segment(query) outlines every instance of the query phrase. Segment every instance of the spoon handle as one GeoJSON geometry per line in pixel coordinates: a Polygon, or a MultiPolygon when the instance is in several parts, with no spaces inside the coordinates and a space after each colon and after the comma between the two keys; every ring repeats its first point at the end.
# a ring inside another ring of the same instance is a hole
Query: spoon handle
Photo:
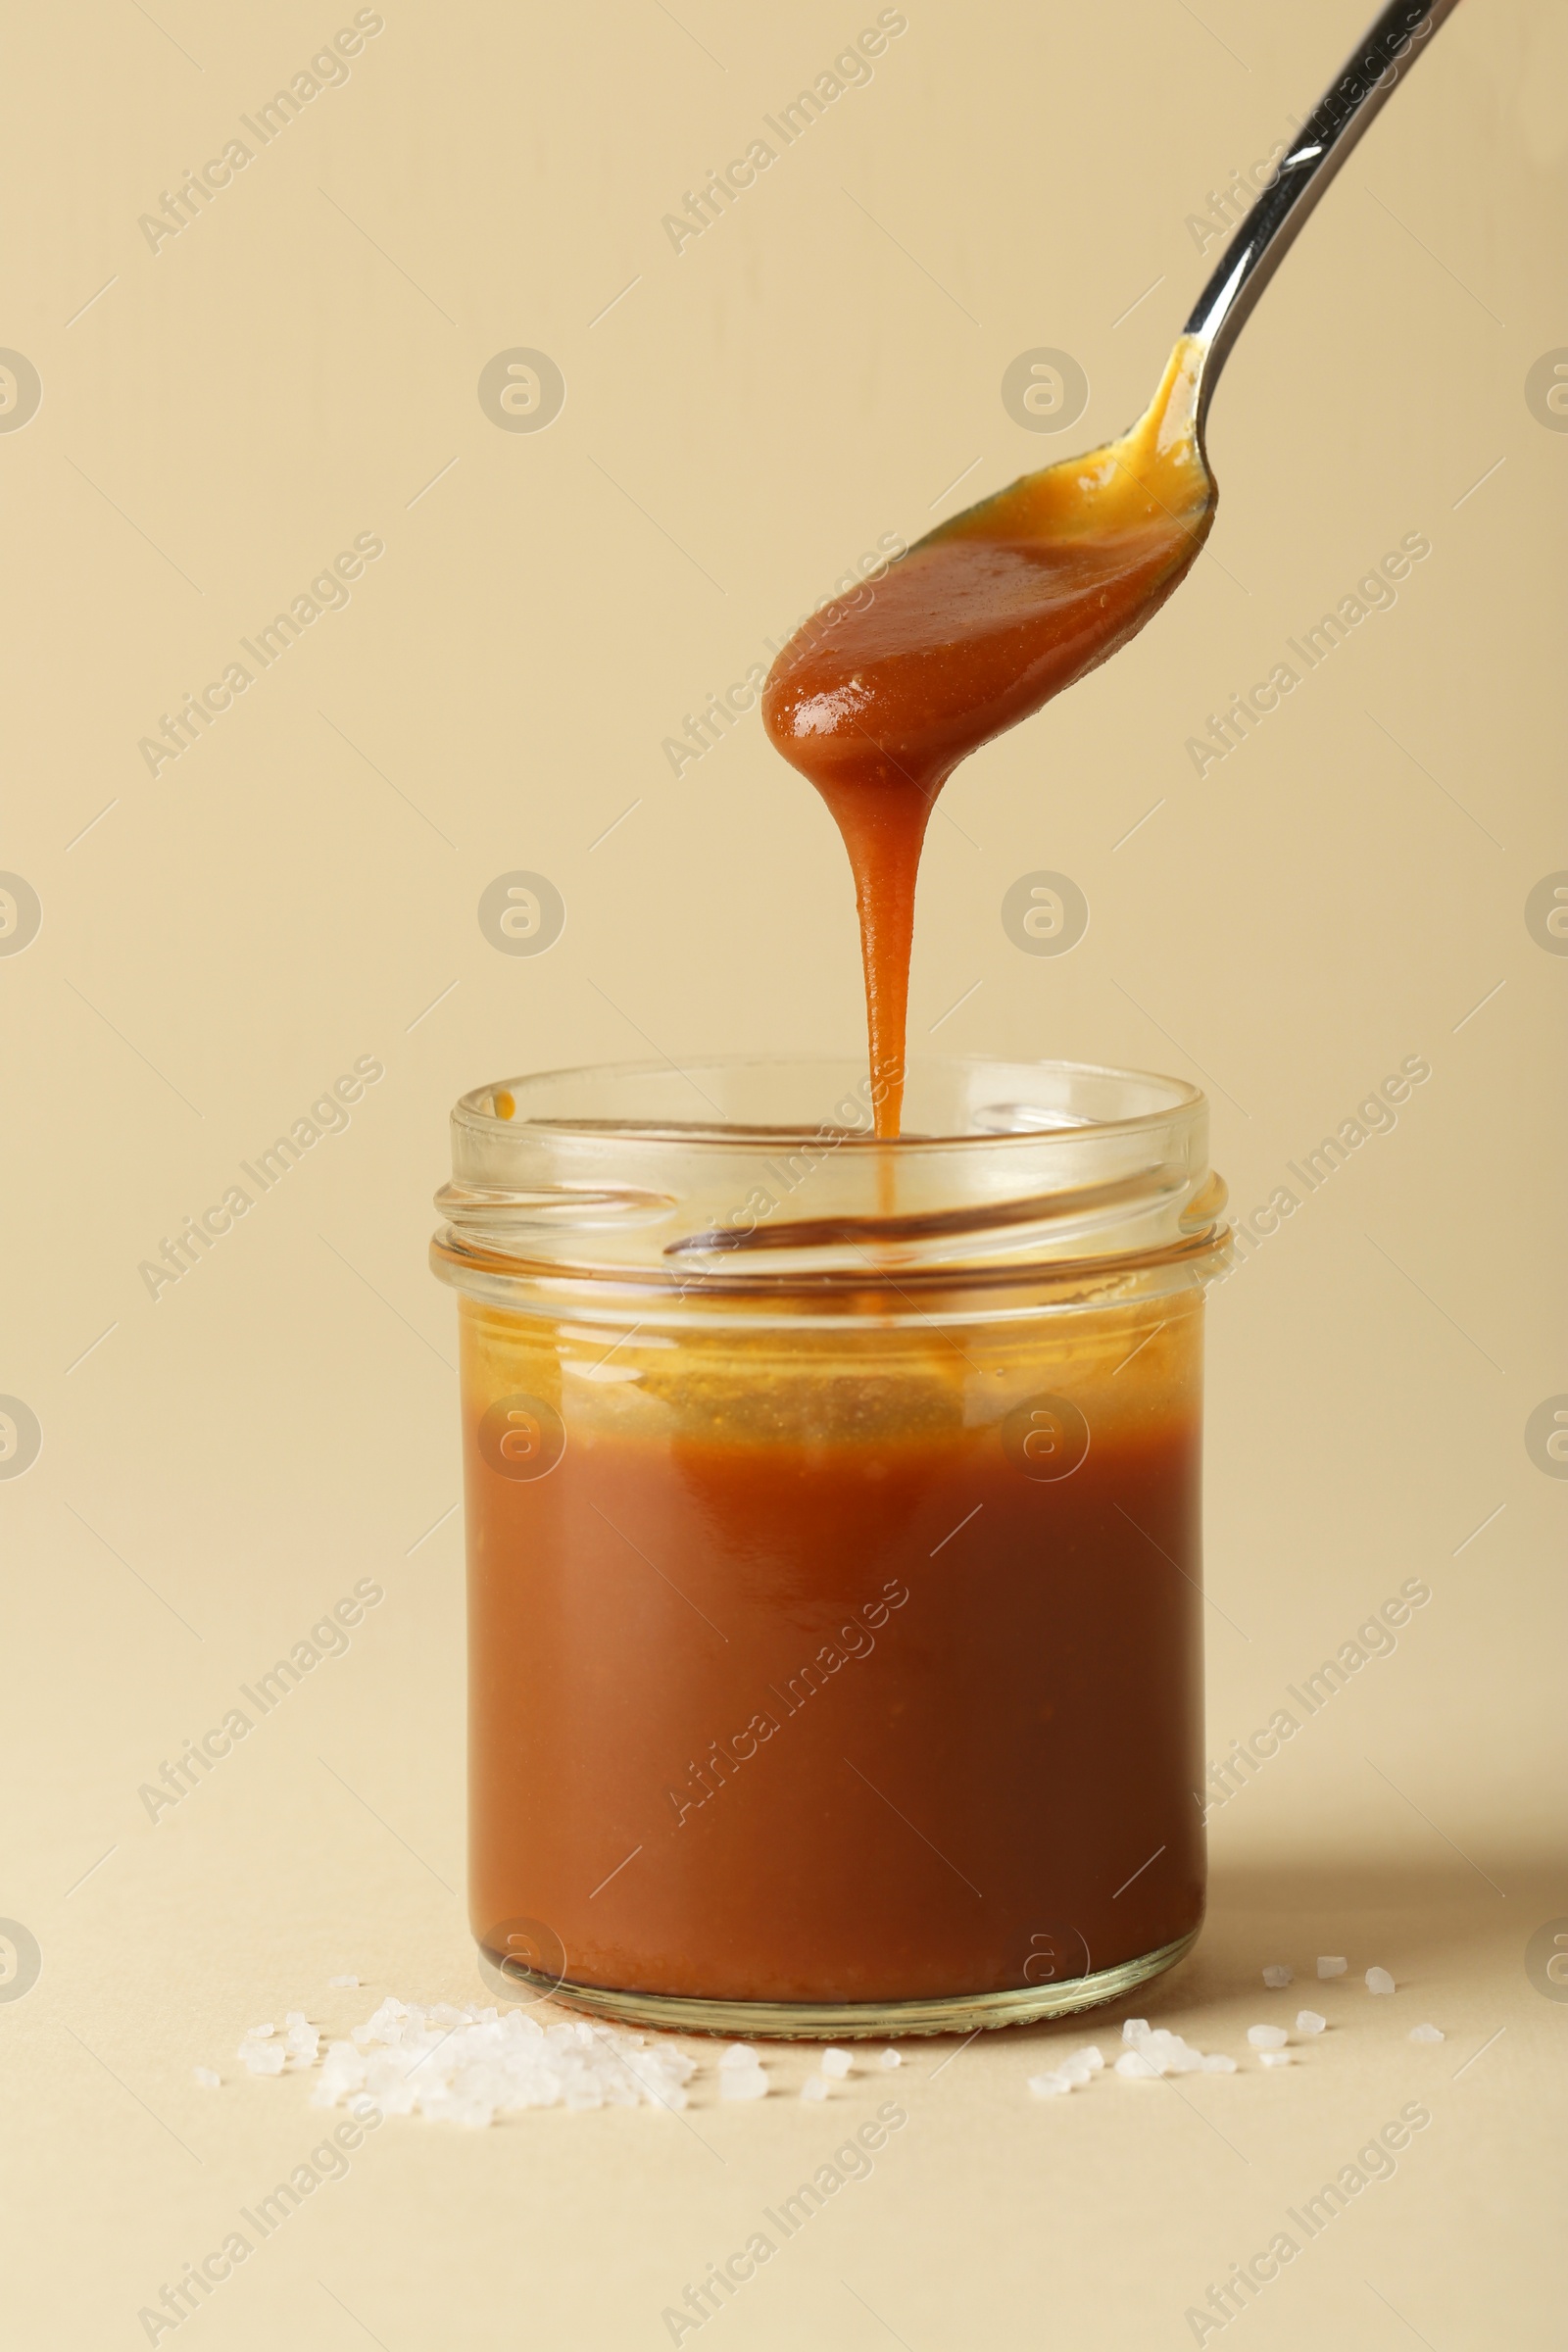
{"type": "Polygon", "coordinates": [[[1349,152],[1421,53],[1425,43],[1457,5],[1457,0],[1391,0],[1365,32],[1232,239],[1186,325],[1185,332],[1204,346],[1198,396],[1197,425],[1201,429],[1212,389],[1231,347],[1264,287],[1349,152]]]}

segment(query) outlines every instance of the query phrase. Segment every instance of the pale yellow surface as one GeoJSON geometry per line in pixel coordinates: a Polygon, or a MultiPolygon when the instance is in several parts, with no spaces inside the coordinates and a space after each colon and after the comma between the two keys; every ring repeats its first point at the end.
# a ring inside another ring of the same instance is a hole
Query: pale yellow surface
{"type": "MultiPolygon", "coordinates": [[[[660,221],[875,16],[825,6],[407,7],[189,228],[152,254],[136,221],[302,67],[352,10],[94,5],[18,14],[7,46],[5,345],[39,369],[43,406],[0,446],[8,689],[0,862],[37,890],[44,927],[0,972],[7,1137],[1,1387],[38,1414],[43,1453],[0,1494],[6,1625],[4,1916],[37,1936],[43,1976],[1,2012],[7,2342],[95,2352],[145,2341],[136,2313],[321,2137],[301,2081],[234,2082],[240,2032],[295,2006],[341,2031],[382,1995],[478,1997],[463,1914],[462,1641],[453,1308],[423,1263],[451,1100],[503,1071],[664,1052],[854,1048],[858,985],[850,882],[828,817],[748,719],[675,780],[661,746],[863,554],[1068,449],[1011,421],[997,386],[1020,351],[1067,349],[1093,387],[1068,447],[1102,441],[1144,407],[1207,266],[1189,221],[1308,106],[1371,4],[930,8],[726,216],[677,256],[660,221]],[[136,1790],[364,1577],[387,1595],[334,1658],[156,1826],[136,1790]],[[136,1268],[363,1055],[386,1077],[180,1284],[150,1299],[136,1268]],[[386,553],[179,760],[150,776],[136,745],[362,532],[386,553]],[[550,876],[568,921],[547,956],[500,956],[475,920],[486,885],[514,868],[550,876]],[[481,368],[513,346],[551,354],[568,396],[547,432],[498,431],[475,398],[481,368]]],[[[1248,1212],[1407,1054],[1433,1075],[1210,1302],[1209,1753],[1255,1728],[1408,1577],[1434,1598],[1213,1824],[1215,1907],[1199,1954],[1138,2006],[1216,2048],[1306,2000],[1336,2025],[1294,2070],[1029,2100],[1041,2046],[1109,2026],[910,2048],[905,2132],[702,2335],[732,2346],[1149,2348],[1194,2341],[1183,2313],[1413,2098],[1432,2126],[1227,2331],[1258,2347],[1529,2352],[1558,2342],[1551,2163],[1565,2009],[1525,1977],[1530,1935],[1559,1915],[1561,1532],[1568,1492],[1525,1452],[1527,1415],[1568,1385],[1562,1343],[1560,959],[1526,930],[1527,893],[1561,866],[1561,435],[1526,407],[1526,371],[1562,341],[1563,24],[1530,0],[1466,0],[1314,219],[1234,355],[1210,423],[1222,503],[1207,557],[1143,640],[951,785],[927,851],[910,1014],[917,1045],[1166,1066],[1209,1089],[1215,1160],[1248,1212]],[[1411,532],[1433,551],[1246,743],[1198,778],[1186,741],[1411,532]],[[1070,873],[1093,916],[1069,956],[1020,956],[998,920],[1005,889],[1035,868],[1070,873]],[[1316,1952],[1347,1952],[1353,1975],[1317,2003],[1316,1952]]],[[[887,2094],[861,2074],[824,2106],[714,2107],[710,2072],[688,2116],[533,2114],[481,2137],[393,2121],[179,2332],[216,2347],[657,2346],[662,2311],[887,2094]]]]}

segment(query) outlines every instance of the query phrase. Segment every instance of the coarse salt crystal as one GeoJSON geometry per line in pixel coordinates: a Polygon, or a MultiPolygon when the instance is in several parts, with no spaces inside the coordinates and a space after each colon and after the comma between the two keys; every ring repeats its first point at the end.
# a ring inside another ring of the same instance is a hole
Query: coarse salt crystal
{"type": "Polygon", "coordinates": [[[1348,1969],[1348,1961],[1345,1957],[1333,1956],[1319,1956],[1316,1963],[1316,1972],[1319,1979],[1335,1978],[1345,1975],[1348,1969]]]}
{"type": "Polygon", "coordinates": [[[1184,2040],[1181,2035],[1163,2027],[1147,2034],[1134,2046],[1152,2062],[1155,2071],[1161,2074],[1197,2071],[1202,2055],[1184,2040]]]}
{"type": "Polygon", "coordinates": [[[257,2038],[248,2037],[239,2047],[237,2054],[252,2075],[279,2075],[284,2071],[287,2055],[284,2045],[278,2041],[268,2042],[257,2038]]]}
{"type": "Polygon", "coordinates": [[[803,2100],[816,2101],[826,2099],[829,2094],[828,2082],[819,2075],[810,2078],[803,2084],[800,2095],[803,2100]]]}
{"type": "Polygon", "coordinates": [[[1069,2093],[1073,2086],[1066,2075],[1058,2071],[1049,2071],[1028,2079],[1028,2087],[1035,2096],[1040,2097],[1069,2093]]]}
{"type": "Polygon", "coordinates": [[[1130,2018],[1124,2021],[1122,2029],[1123,2043],[1136,2044],[1147,2038],[1151,2031],[1147,2020],[1140,2018],[1130,2018]]]}
{"type": "Polygon", "coordinates": [[[760,2064],[746,2067],[736,2066],[721,2068],[719,2076],[719,2094],[722,2102],[758,2099],[766,2095],[768,2087],[766,2076],[760,2064]]]}
{"type": "Polygon", "coordinates": [[[1326,2030],[1327,2020],[1319,2013],[1306,2008],[1298,2013],[1296,2021],[1297,2031],[1311,2034],[1319,2034],[1326,2030]]]}
{"type": "Polygon", "coordinates": [[[1259,2052],[1259,2062],[1263,2067],[1276,2068],[1293,2064],[1293,2055],[1288,2049],[1274,2048],[1265,2048],[1259,2052]]]}
{"type": "Polygon", "coordinates": [[[1105,2061],[1098,2045],[1087,2045],[1074,2056],[1089,2066],[1092,2072],[1097,2073],[1104,2070],[1105,2061]]]}
{"type": "Polygon", "coordinates": [[[1276,1989],[1288,1986],[1294,1981],[1294,1971],[1289,1965],[1280,1964],[1263,1967],[1262,1977],[1266,1986],[1276,1989]]]}
{"type": "Polygon", "coordinates": [[[1163,2071],[1157,2059],[1142,2049],[1134,2047],[1128,2049],[1115,2061],[1114,2072],[1119,2076],[1135,2079],[1153,2079],[1163,2071]]]}
{"type": "Polygon", "coordinates": [[[357,1975],[337,1975],[329,1978],[327,1982],[329,1988],[358,1988],[361,1981],[357,1975]]]}
{"type": "Polygon", "coordinates": [[[199,2085],[209,2088],[221,2087],[221,2077],[215,2071],[205,2067],[198,2066],[193,2069],[194,2080],[199,2085]]]}
{"type": "Polygon", "coordinates": [[[1366,1971],[1365,1980],[1367,1989],[1374,1994],[1393,1994],[1396,1988],[1394,1977],[1386,1970],[1380,1967],[1373,1967],[1366,1971]]]}
{"type": "Polygon", "coordinates": [[[896,2048],[886,2048],[880,2055],[879,2064],[883,2069],[891,2070],[902,2066],[902,2055],[896,2048]]]}
{"type": "Polygon", "coordinates": [[[727,2046],[719,2057],[718,2066],[721,2071],[759,2066],[760,2062],[760,2053],[751,2045],[737,2042],[727,2046]]]}
{"type": "Polygon", "coordinates": [[[853,2061],[851,2053],[843,2048],[830,2046],[822,2052],[819,2063],[821,2074],[831,2079],[844,2079],[852,2073],[853,2061]]]}
{"type": "MultiPolygon", "coordinates": [[[[1236,2060],[1221,2054],[1206,2055],[1180,2034],[1163,2027],[1150,2032],[1146,2021],[1127,2021],[1144,2029],[1114,2062],[1114,2072],[1130,2079],[1149,2079],[1202,2072],[1236,2072],[1236,2060]]],[[[1093,2046],[1079,2054],[1077,2064],[1091,2074],[1102,2070],[1105,2063],[1099,2049],[1093,2046]]],[[[1071,2071],[1075,2062],[1069,2061],[1063,2072],[1071,2071]]],[[[1280,2029],[1260,2029],[1272,2033],[1280,2029]]]]}
{"type": "Polygon", "coordinates": [[[1276,2050],[1284,2046],[1288,2038],[1286,2029],[1270,2024],[1250,2026],[1248,2031],[1248,2041],[1255,2048],[1263,2050],[1276,2050]]]}
{"type": "Polygon", "coordinates": [[[1446,2039],[1444,2031],[1429,2023],[1416,2026],[1409,2032],[1408,2038],[1413,2041],[1423,2043],[1439,2043],[1446,2039]]]}
{"type": "Polygon", "coordinates": [[[261,2040],[272,2035],[275,2031],[275,2027],[270,2021],[251,2028],[247,2030],[247,2038],[261,2040]]]}

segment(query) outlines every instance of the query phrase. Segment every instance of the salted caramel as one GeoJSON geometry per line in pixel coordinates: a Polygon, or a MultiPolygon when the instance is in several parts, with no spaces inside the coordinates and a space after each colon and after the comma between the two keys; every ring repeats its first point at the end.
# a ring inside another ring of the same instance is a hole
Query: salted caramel
{"type": "Polygon", "coordinates": [[[854,869],[862,952],[872,1081],[880,1136],[899,1134],[915,884],[926,826],[938,793],[963,758],[1033,712],[1117,651],[1148,622],[1193,564],[1212,522],[1217,492],[1201,457],[1194,416],[1200,347],[1184,336],[1173,353],[1154,402],[1125,436],[1023,478],[919,540],[874,586],[835,601],[783,647],[763,690],[762,714],[772,743],[820,792],[840,829],[854,869]]]}

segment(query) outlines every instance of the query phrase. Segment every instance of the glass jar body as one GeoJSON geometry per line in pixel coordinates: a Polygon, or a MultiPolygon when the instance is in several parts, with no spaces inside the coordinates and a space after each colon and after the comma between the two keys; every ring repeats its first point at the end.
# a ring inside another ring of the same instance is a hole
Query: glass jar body
{"type": "Polygon", "coordinates": [[[470,1652],[470,1879],[473,1933],[505,1978],[623,2019],[741,2034],[883,2034],[1018,2022],[1117,1995],[1180,1956],[1199,1930],[1203,1897],[1200,1512],[1202,1270],[1201,1255],[976,1266],[899,1264],[884,1232],[860,1245],[860,1275],[737,1279],[711,1261],[661,1287],[561,1264],[459,1269],[470,1652]]]}

